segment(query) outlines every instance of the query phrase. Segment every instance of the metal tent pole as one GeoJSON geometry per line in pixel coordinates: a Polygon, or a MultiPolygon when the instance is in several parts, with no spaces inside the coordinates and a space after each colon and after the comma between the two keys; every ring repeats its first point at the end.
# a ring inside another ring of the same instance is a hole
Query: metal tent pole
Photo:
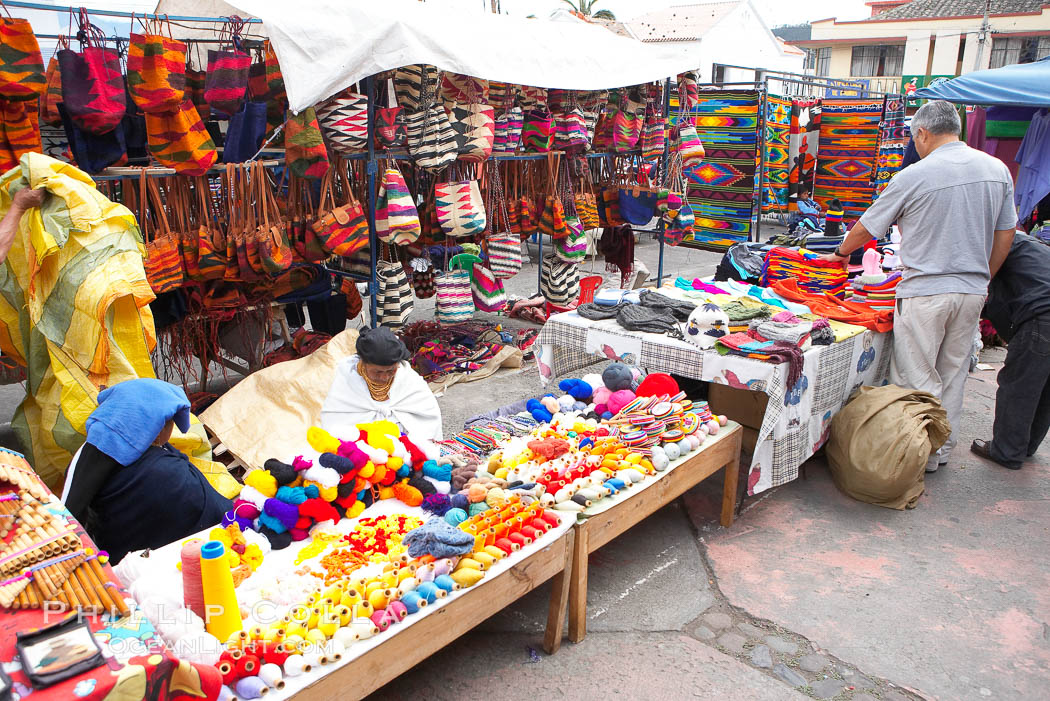
{"type": "MultiPolygon", "coordinates": [[[[664,237],[664,233],[666,226],[664,219],[660,217],[658,224],[659,258],[658,263],[658,275],[657,288],[662,287],[662,282],[664,266],[664,250],[665,246],[664,237]]],[[[665,124],[669,118],[671,80],[669,76],[665,80],[662,118],[665,124]]],[[[666,173],[670,143],[670,139],[665,139],[664,151],[661,157],[661,163],[659,173],[661,177],[666,177],[666,173]]]]}
{"type": "Polygon", "coordinates": [[[378,299],[377,266],[378,242],[375,218],[377,162],[375,156],[375,90],[373,75],[364,79],[364,90],[367,97],[368,149],[366,167],[367,195],[367,213],[369,229],[369,241],[371,265],[371,269],[369,289],[371,301],[370,323],[372,328],[377,327],[377,305],[378,299]]]}

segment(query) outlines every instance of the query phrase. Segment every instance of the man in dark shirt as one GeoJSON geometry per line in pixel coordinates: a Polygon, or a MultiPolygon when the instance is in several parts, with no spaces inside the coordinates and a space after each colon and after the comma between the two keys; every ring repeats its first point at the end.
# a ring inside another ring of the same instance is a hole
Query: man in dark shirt
{"type": "Polygon", "coordinates": [[[1033,455],[1050,429],[1050,248],[1028,235],[1017,233],[1004,263],[991,282],[983,315],[1009,344],[1004,367],[999,371],[992,441],[974,440],[970,451],[1009,469],[1020,469],[1025,458],[1033,455]]]}

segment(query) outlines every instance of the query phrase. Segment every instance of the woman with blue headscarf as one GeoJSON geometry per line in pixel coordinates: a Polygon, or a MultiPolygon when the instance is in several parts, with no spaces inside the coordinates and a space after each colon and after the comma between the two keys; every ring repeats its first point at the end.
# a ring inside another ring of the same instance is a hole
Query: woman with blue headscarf
{"type": "Polygon", "coordinates": [[[159,380],[143,378],[125,381],[98,393],[98,406],[86,420],[87,440],[75,456],[67,472],[62,500],[71,514],[81,522],[100,548],[108,551],[114,564],[131,551],[159,547],[219,523],[233,503],[217,492],[183,454],[168,444],[175,426],[185,433],[190,423],[189,401],[181,388],[159,380]]]}

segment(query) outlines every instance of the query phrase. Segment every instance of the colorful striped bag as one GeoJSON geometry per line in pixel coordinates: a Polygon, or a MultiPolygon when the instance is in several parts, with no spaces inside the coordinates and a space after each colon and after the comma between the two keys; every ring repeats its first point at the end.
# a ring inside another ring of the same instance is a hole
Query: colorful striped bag
{"type": "Polygon", "coordinates": [[[619,188],[615,186],[611,186],[603,189],[601,193],[601,197],[597,199],[600,223],[604,227],[615,227],[620,226],[626,223],[620,213],[619,194],[619,188]]]}
{"type": "Polygon", "coordinates": [[[369,225],[363,209],[353,192],[343,164],[338,163],[324,175],[319,203],[319,216],[312,226],[322,245],[331,255],[348,256],[369,245],[369,225]],[[334,190],[334,171],[338,171],[347,204],[336,205],[334,190]]]}
{"type": "Polygon", "coordinates": [[[386,84],[386,107],[377,107],[375,111],[375,132],[377,145],[381,148],[396,148],[404,145],[407,135],[403,108],[397,105],[392,79],[387,79],[386,84]]]}
{"type": "Polygon", "coordinates": [[[616,152],[621,153],[628,152],[637,148],[641,136],[643,121],[642,112],[645,106],[629,97],[625,97],[619,109],[613,119],[613,147],[616,152]]]}
{"type": "Polygon", "coordinates": [[[410,262],[410,266],[412,270],[412,288],[416,297],[420,299],[427,299],[432,297],[436,294],[435,279],[435,270],[428,257],[415,257],[410,262]]]}
{"type": "Polygon", "coordinates": [[[100,46],[87,45],[80,53],[69,49],[59,50],[58,55],[64,105],[74,123],[84,131],[94,134],[105,134],[116,128],[124,117],[126,110],[126,94],[118,51],[100,46]]]}
{"type": "Polygon", "coordinates": [[[127,81],[129,93],[137,106],[144,112],[168,112],[178,110],[185,98],[186,78],[186,44],[170,37],[170,25],[168,37],[158,32],[138,34],[130,33],[127,63],[127,81]]]}
{"type": "Polygon", "coordinates": [[[579,266],[575,263],[571,263],[561,260],[556,255],[549,255],[544,257],[541,269],[540,292],[547,301],[554,305],[563,306],[568,304],[579,296],[579,266]]]}
{"type": "Polygon", "coordinates": [[[233,115],[239,108],[247,93],[248,77],[251,61],[251,55],[232,47],[231,50],[209,50],[204,92],[203,96],[212,110],[218,113],[217,118],[227,118],[233,115]]]}
{"type": "Polygon", "coordinates": [[[493,151],[494,143],[494,112],[491,105],[475,102],[467,104],[457,103],[449,111],[449,121],[456,135],[458,159],[469,162],[479,162],[487,160],[493,151]]]}
{"type": "Polygon", "coordinates": [[[197,251],[197,266],[201,280],[222,279],[227,265],[226,250],[226,240],[221,228],[215,223],[213,215],[213,200],[208,177],[198,175],[194,180],[194,186],[199,204],[198,210],[197,251]]]}
{"type": "Polygon", "coordinates": [[[9,100],[31,100],[44,93],[47,88],[47,80],[42,57],[35,33],[28,20],[10,17],[0,17],[0,97],[9,100]]]}
{"type": "Polygon", "coordinates": [[[6,144],[6,151],[10,154],[11,164],[1,172],[17,166],[22,156],[28,153],[42,151],[41,135],[39,129],[37,109],[30,103],[26,101],[14,101],[0,100],[0,111],[3,117],[3,139],[6,144]]]}
{"type": "Polygon", "coordinates": [[[523,127],[523,110],[519,107],[513,106],[501,112],[495,120],[495,129],[493,153],[510,154],[515,152],[520,145],[523,127]]]}
{"type": "Polygon", "coordinates": [[[275,53],[269,41],[267,41],[265,47],[265,66],[268,91],[267,96],[267,123],[271,132],[283,123],[288,106],[287,95],[282,71],[275,53]]]}
{"type": "Polygon", "coordinates": [[[347,154],[364,151],[368,149],[368,100],[366,96],[348,89],[320,105],[316,109],[317,116],[322,132],[332,150],[338,153],[347,154]]]}
{"type": "Polygon", "coordinates": [[[433,101],[429,106],[418,110],[406,109],[405,117],[407,146],[416,166],[431,171],[440,171],[457,159],[457,147],[456,136],[444,107],[433,101]]]}
{"type": "Polygon", "coordinates": [[[506,279],[514,276],[521,270],[522,262],[521,242],[519,236],[513,233],[495,234],[485,237],[485,245],[488,257],[488,267],[497,278],[506,279]]]}
{"type": "Polygon", "coordinates": [[[555,240],[565,238],[569,233],[563,204],[557,195],[548,195],[545,199],[545,205],[538,223],[538,229],[540,233],[550,236],[555,240]]]}
{"type": "Polygon", "coordinates": [[[582,109],[573,106],[568,112],[555,114],[555,124],[554,147],[564,150],[572,149],[583,150],[589,145],[585,119],[582,109]]]}
{"type": "Polygon", "coordinates": [[[397,69],[394,74],[393,83],[397,101],[407,111],[417,111],[429,106],[436,98],[436,93],[440,75],[438,70],[435,66],[427,64],[413,64],[397,69]]]}
{"type": "Polygon", "coordinates": [[[477,310],[488,312],[497,312],[503,310],[507,304],[507,296],[502,282],[493,271],[486,267],[481,263],[475,263],[472,270],[471,287],[473,303],[477,310]]]}
{"type": "Polygon", "coordinates": [[[651,161],[658,160],[664,155],[666,148],[665,122],[662,116],[651,106],[647,106],[642,132],[641,142],[642,158],[651,161]]]}
{"type": "Polygon", "coordinates": [[[453,269],[437,275],[435,279],[436,300],[435,307],[435,318],[439,323],[448,324],[454,324],[469,321],[474,315],[474,305],[471,287],[471,277],[468,271],[460,269],[453,269]]]}
{"type": "Polygon", "coordinates": [[[522,145],[525,151],[543,153],[548,152],[552,149],[554,134],[554,119],[552,113],[543,105],[526,111],[524,115],[524,123],[522,133],[522,145]]]}
{"type": "Polygon", "coordinates": [[[701,164],[706,154],[705,150],[694,125],[681,119],[677,126],[675,149],[681,155],[683,168],[691,168],[701,164]]]}
{"type": "Polygon", "coordinates": [[[402,265],[398,262],[381,260],[377,262],[376,272],[377,284],[377,320],[381,326],[397,328],[405,325],[414,308],[413,291],[407,275],[402,265]]]}
{"type": "Polygon", "coordinates": [[[447,237],[472,237],[483,233],[486,228],[486,213],[478,182],[478,180],[451,181],[435,184],[435,196],[437,215],[441,229],[447,237]]]}
{"type": "MultiPolygon", "coordinates": [[[[62,102],[61,74],[57,57],[53,55],[49,61],[46,73],[47,86],[45,92],[40,99],[40,120],[49,126],[60,127],[62,123],[61,116],[58,110],[58,104],[62,102]]],[[[62,41],[66,38],[62,37],[59,46],[63,47],[62,41]]]]}
{"type": "Polygon", "coordinates": [[[191,68],[188,63],[185,74],[186,76],[186,90],[187,96],[192,102],[202,120],[210,118],[210,107],[204,97],[204,90],[206,75],[204,71],[191,68]]]}
{"type": "Polygon", "coordinates": [[[683,112],[687,112],[697,105],[699,100],[699,92],[696,74],[691,71],[681,73],[678,78],[679,109],[683,112]]]}
{"type": "Polygon", "coordinates": [[[587,239],[578,217],[566,217],[567,235],[563,238],[555,240],[555,255],[562,261],[573,263],[577,263],[584,259],[587,249],[587,239]]]}
{"type": "Polygon", "coordinates": [[[329,170],[329,159],[314,108],[310,107],[295,115],[289,111],[285,127],[285,160],[292,173],[299,177],[314,180],[324,177],[329,170]]]}
{"type": "Polygon", "coordinates": [[[254,199],[262,215],[262,222],[258,226],[253,237],[259,257],[266,272],[270,274],[278,274],[288,269],[293,263],[293,253],[286,235],[286,223],[283,218],[269,179],[266,167],[259,160],[251,163],[251,175],[254,188],[254,199]]]}
{"type": "Polygon", "coordinates": [[[618,98],[614,101],[611,97],[599,114],[595,127],[594,134],[591,140],[592,150],[600,152],[608,152],[613,150],[614,142],[614,123],[616,115],[620,112],[618,98]]]}
{"type": "Polygon", "coordinates": [[[215,145],[209,133],[192,102],[184,99],[181,109],[173,112],[153,113],[145,113],[147,132],[150,154],[164,166],[171,167],[180,175],[204,175],[217,161],[218,155],[215,145]]]}
{"type": "Polygon", "coordinates": [[[381,241],[396,245],[407,245],[417,240],[421,233],[419,216],[412,196],[401,173],[394,164],[385,170],[376,201],[376,234],[381,241]]]}
{"type": "Polygon", "coordinates": [[[166,214],[165,206],[154,178],[148,177],[144,168],[140,174],[139,194],[139,215],[146,252],[143,264],[148,282],[155,293],[169,292],[182,286],[185,281],[185,270],[178,239],[171,231],[166,214]]]}

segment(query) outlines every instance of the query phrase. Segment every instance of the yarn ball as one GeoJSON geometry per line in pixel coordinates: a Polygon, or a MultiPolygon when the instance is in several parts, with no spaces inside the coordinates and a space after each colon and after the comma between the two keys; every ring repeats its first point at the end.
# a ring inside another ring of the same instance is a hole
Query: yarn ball
{"type": "Polygon", "coordinates": [[[331,453],[322,453],[319,457],[318,462],[322,467],[334,469],[341,476],[351,472],[358,468],[350,458],[331,453]]]}
{"type": "Polygon", "coordinates": [[[444,494],[437,493],[427,495],[423,500],[421,506],[424,511],[439,516],[443,516],[452,508],[450,500],[448,496],[444,494]]]}
{"type": "Polygon", "coordinates": [[[649,397],[647,396],[676,395],[679,391],[679,386],[672,376],[665,373],[651,373],[640,382],[636,392],[638,396],[649,397]]]}
{"type": "Polygon", "coordinates": [[[609,411],[605,411],[601,414],[601,418],[607,420],[613,418],[613,413],[609,411]]]}
{"type": "Polygon", "coordinates": [[[635,393],[628,389],[622,389],[614,392],[609,398],[607,405],[609,412],[616,414],[625,406],[636,398],[635,393]]]}
{"type": "Polygon", "coordinates": [[[487,490],[484,485],[475,483],[468,488],[467,498],[472,504],[484,501],[487,494],[487,490]]]}
{"type": "Polygon", "coordinates": [[[277,491],[278,486],[277,481],[272,474],[264,470],[253,470],[245,475],[244,482],[245,484],[254,488],[267,497],[274,497],[277,491]]]}
{"type": "Polygon", "coordinates": [[[588,405],[581,401],[577,401],[572,405],[572,410],[580,412],[586,411],[588,405]]]}
{"type": "Polygon", "coordinates": [[[551,396],[545,396],[540,401],[544,408],[552,414],[559,412],[560,407],[558,400],[551,396]]]}
{"type": "Polygon", "coordinates": [[[455,509],[466,510],[469,506],[469,500],[466,494],[454,494],[450,496],[450,501],[451,507],[455,509]]]}
{"type": "Polygon", "coordinates": [[[593,393],[593,389],[591,385],[582,379],[566,379],[559,382],[559,389],[576,399],[581,401],[589,399],[593,393]]]}
{"type": "Polygon", "coordinates": [[[559,410],[563,412],[571,411],[573,405],[575,402],[574,398],[570,395],[563,395],[557,399],[558,402],[559,410]]]}
{"type": "Polygon", "coordinates": [[[594,391],[592,399],[593,403],[597,405],[603,405],[607,403],[613,391],[604,386],[594,391]]]}
{"type": "MultiPolygon", "coordinates": [[[[286,531],[279,532],[265,526],[261,526],[259,532],[269,541],[270,545],[273,550],[280,550],[288,547],[292,542],[291,534],[286,531]]],[[[265,514],[259,517],[261,520],[265,514]]]]}
{"type": "Polygon", "coordinates": [[[452,469],[450,464],[440,465],[435,461],[431,460],[426,460],[422,466],[422,472],[424,476],[429,477],[440,482],[446,482],[450,481],[452,469]]]}
{"type": "Polygon", "coordinates": [[[610,390],[614,392],[620,390],[628,389],[631,385],[633,377],[630,367],[622,363],[612,363],[603,370],[602,375],[602,379],[605,386],[610,390]]]}
{"type": "Polygon", "coordinates": [[[677,443],[668,443],[663,446],[664,447],[664,451],[668,459],[672,461],[681,457],[681,451],[677,443]]]}
{"type": "Polygon", "coordinates": [[[277,491],[275,498],[288,504],[297,505],[301,504],[307,500],[305,489],[301,487],[292,487],[282,486],[277,491]]]}
{"type": "Polygon", "coordinates": [[[549,423],[553,416],[541,403],[538,399],[529,399],[526,404],[526,408],[534,420],[543,423],[549,423]]]}
{"type": "Polygon", "coordinates": [[[264,469],[270,473],[275,479],[277,484],[280,486],[288,485],[294,481],[298,475],[294,467],[275,459],[267,459],[264,464],[264,469]]]}
{"type": "Polygon", "coordinates": [[[667,468],[669,464],[669,460],[667,455],[661,446],[652,446],[651,462],[656,470],[661,471],[667,468]]]}
{"type": "Polygon", "coordinates": [[[446,522],[453,526],[457,526],[467,520],[468,516],[467,511],[461,508],[450,508],[444,515],[446,522]]]}
{"type": "Polygon", "coordinates": [[[590,373],[585,375],[581,378],[583,382],[586,382],[591,388],[593,391],[605,386],[600,374],[594,373],[590,373]]]}
{"type": "Polygon", "coordinates": [[[484,502],[479,502],[477,503],[473,503],[471,504],[468,512],[471,517],[475,516],[480,513],[482,513],[490,509],[489,505],[484,502]]]}

